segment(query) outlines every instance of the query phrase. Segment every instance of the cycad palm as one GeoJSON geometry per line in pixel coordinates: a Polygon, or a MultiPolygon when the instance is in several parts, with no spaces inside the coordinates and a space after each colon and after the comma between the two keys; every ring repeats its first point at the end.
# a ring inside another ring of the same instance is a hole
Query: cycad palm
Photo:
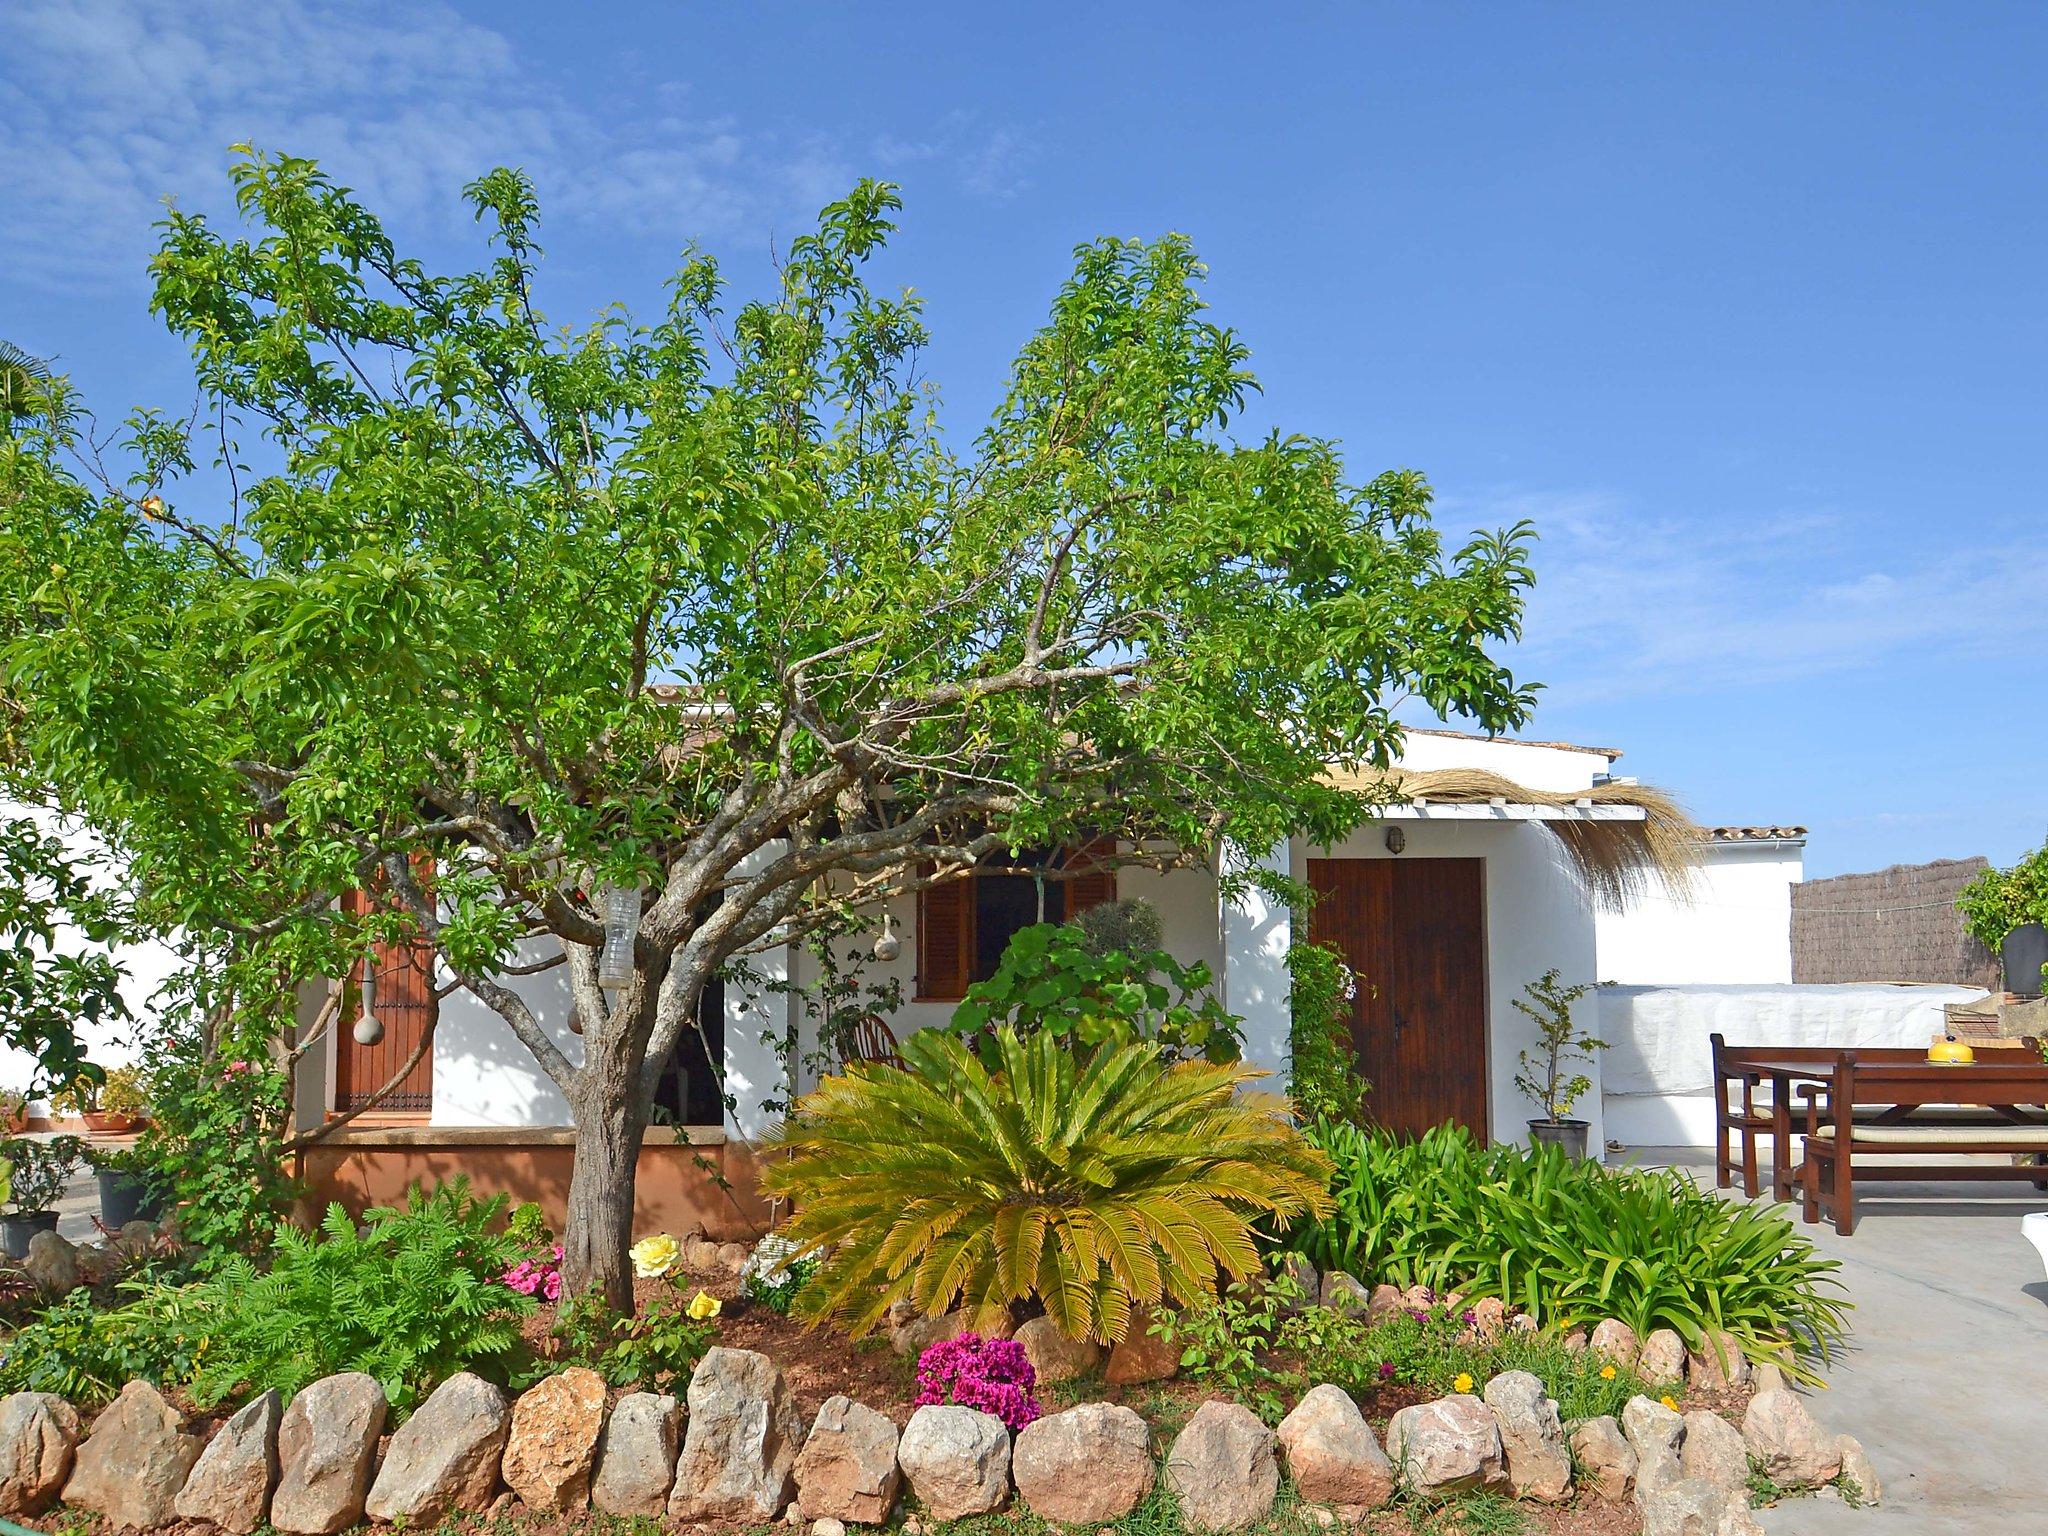
{"type": "Polygon", "coordinates": [[[867,1065],[826,1081],[800,1104],[777,1142],[766,1184],[797,1203],[789,1234],[829,1258],[797,1298],[800,1311],[866,1333],[902,1298],[932,1314],[963,1303],[988,1327],[1014,1302],[1035,1296],[1069,1335],[1121,1339],[1138,1305],[1170,1298],[1187,1305],[1214,1293],[1219,1271],[1241,1278],[1260,1264],[1250,1224],[1264,1214],[1281,1219],[1327,1210],[1328,1162],[1288,1122],[1282,1100],[1238,1091],[1256,1072],[1200,1062],[1167,1065],[1150,1044],[1139,1043],[1077,1059],[1047,1034],[1024,1038],[1005,1028],[996,1039],[1000,1070],[992,1073],[957,1039],[933,1030],[914,1035],[903,1046],[911,1071],[867,1065]]]}
{"type": "Polygon", "coordinates": [[[48,362],[27,352],[13,343],[0,338],[0,418],[17,418],[31,416],[40,410],[44,390],[53,376],[48,362]]]}

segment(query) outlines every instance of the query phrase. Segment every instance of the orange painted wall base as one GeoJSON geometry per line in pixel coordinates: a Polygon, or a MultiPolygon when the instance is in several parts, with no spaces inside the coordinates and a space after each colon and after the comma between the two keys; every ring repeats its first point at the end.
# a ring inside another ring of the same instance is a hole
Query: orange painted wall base
{"type": "MultiPolygon", "coordinates": [[[[300,1171],[308,1186],[309,1214],[316,1218],[334,1200],[358,1217],[369,1206],[402,1202],[411,1184],[429,1187],[463,1174],[480,1195],[507,1194],[513,1202],[537,1201],[557,1231],[564,1221],[573,1155],[573,1132],[567,1127],[532,1128],[381,1126],[359,1129],[353,1126],[304,1151],[300,1171]]],[[[649,1128],[636,1166],[634,1235],[703,1233],[717,1241],[751,1242],[767,1230],[769,1210],[757,1187],[758,1160],[748,1143],[727,1140],[720,1131],[649,1128]]]]}

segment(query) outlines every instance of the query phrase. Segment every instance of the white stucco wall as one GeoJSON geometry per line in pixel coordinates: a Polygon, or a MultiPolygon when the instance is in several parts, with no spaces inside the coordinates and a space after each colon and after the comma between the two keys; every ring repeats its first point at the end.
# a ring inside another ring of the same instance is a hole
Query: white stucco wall
{"type": "MultiPolygon", "coordinates": [[[[437,1126],[499,1126],[566,1125],[572,1123],[567,1101],[536,1059],[495,1011],[466,990],[457,989],[442,1000],[433,1045],[433,1100],[431,1123],[437,1126]]],[[[582,1063],[582,1040],[567,1027],[572,1007],[566,967],[557,967],[539,974],[504,978],[508,986],[524,999],[571,1063],[582,1063]]],[[[519,964],[534,964],[560,951],[552,940],[529,940],[519,949],[519,964]]]]}
{"type": "MultiPolygon", "coordinates": [[[[1477,857],[1485,861],[1489,1119],[1493,1138],[1502,1141],[1527,1141],[1527,1121],[1537,1110],[1513,1087],[1521,1050],[1536,1046],[1535,1024],[1511,1005],[1524,986],[1555,966],[1565,986],[1594,982],[1596,953],[1591,907],[1579,881],[1549,834],[1530,822],[1402,820],[1407,845],[1398,857],[1385,848],[1383,825],[1372,824],[1329,851],[1329,856],[1370,858],[1477,857]]],[[[1589,1121],[1589,1144],[1597,1150],[1604,1138],[1601,1098],[1602,1062],[1597,1058],[1584,1069],[1594,1085],[1574,1112],[1589,1121]]],[[[1576,1025],[1597,1032],[1598,1003],[1589,995],[1573,1010],[1576,1025]]],[[[1304,858],[1324,852],[1296,843],[1296,869],[1305,871],[1304,858]]]]}
{"type": "Polygon", "coordinates": [[[1925,1046],[1944,1029],[1944,1005],[1984,998],[1982,989],[1931,985],[1786,985],[1774,986],[1606,986],[1598,991],[1599,1032],[1609,1043],[1605,1064],[1605,1113],[1610,1135],[1631,1146],[1707,1146],[1714,1140],[1710,1036],[1718,1031],[1730,1044],[1834,1047],[1925,1046]]]}
{"type": "MultiPolygon", "coordinates": [[[[179,955],[168,945],[151,942],[106,948],[121,973],[120,995],[135,1019],[131,1022],[80,1023],[79,1034],[90,1060],[103,1066],[125,1065],[138,1059],[134,1036],[139,1027],[145,1031],[162,1006],[157,996],[165,981],[180,965],[179,955]]],[[[0,798],[0,822],[27,817],[46,832],[57,834],[72,857],[84,862],[94,880],[111,882],[115,877],[103,843],[74,823],[68,823],[42,810],[0,798]]],[[[10,1047],[0,1047],[0,1086],[26,1091],[37,1076],[37,1063],[30,1054],[10,1047]]],[[[96,951],[82,933],[67,924],[58,926],[57,949],[63,954],[80,955],[96,951]]]]}
{"type": "Polygon", "coordinates": [[[1803,842],[1782,840],[1767,842],[1713,842],[1702,844],[1702,866],[1690,901],[1676,897],[1661,882],[1625,912],[1597,914],[1598,970],[1602,980],[1632,985],[1677,984],[1773,985],[1791,983],[1791,889],[1803,876],[1803,842]]]}

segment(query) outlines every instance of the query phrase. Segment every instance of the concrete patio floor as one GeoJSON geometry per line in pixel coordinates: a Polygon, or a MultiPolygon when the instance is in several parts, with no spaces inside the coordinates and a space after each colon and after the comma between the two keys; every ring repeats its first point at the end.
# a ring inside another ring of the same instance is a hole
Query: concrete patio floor
{"type": "MultiPolygon", "coordinates": [[[[1841,1277],[1855,1306],[1849,1348],[1829,1372],[1829,1387],[1810,1396],[1810,1407],[1823,1427],[1861,1440],[1885,1486],[1881,1508],[1854,1510],[1835,1500],[1794,1499],[1757,1513],[1765,1530],[1786,1536],[2038,1536],[2048,1529],[2048,1284],[2039,1254],[2019,1235],[2022,1214],[2048,1208],[2048,1196],[2022,1184],[1871,1184],[1867,1197],[1859,1190],[1857,1230],[1846,1240],[1826,1226],[1799,1227],[1842,1264],[1841,1277]]],[[[1698,1149],[1636,1149],[1633,1161],[1681,1165],[1711,1188],[1712,1154],[1698,1149]]]]}

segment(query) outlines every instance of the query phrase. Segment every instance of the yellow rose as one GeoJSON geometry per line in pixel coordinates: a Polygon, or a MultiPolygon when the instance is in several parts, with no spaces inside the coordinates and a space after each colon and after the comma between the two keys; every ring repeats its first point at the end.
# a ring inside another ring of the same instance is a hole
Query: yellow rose
{"type": "Polygon", "coordinates": [[[1474,1383],[1473,1377],[1468,1373],[1460,1373],[1454,1380],[1454,1390],[1459,1393],[1468,1393],[1472,1390],[1474,1383]]]}
{"type": "Polygon", "coordinates": [[[723,1308],[719,1299],[700,1289],[687,1307],[687,1315],[694,1320],[705,1320],[718,1316],[723,1308]]]}
{"type": "Polygon", "coordinates": [[[631,1247],[630,1254],[636,1275],[645,1278],[664,1276],[674,1269],[680,1260],[681,1248],[677,1239],[665,1232],[642,1239],[631,1247]]]}

